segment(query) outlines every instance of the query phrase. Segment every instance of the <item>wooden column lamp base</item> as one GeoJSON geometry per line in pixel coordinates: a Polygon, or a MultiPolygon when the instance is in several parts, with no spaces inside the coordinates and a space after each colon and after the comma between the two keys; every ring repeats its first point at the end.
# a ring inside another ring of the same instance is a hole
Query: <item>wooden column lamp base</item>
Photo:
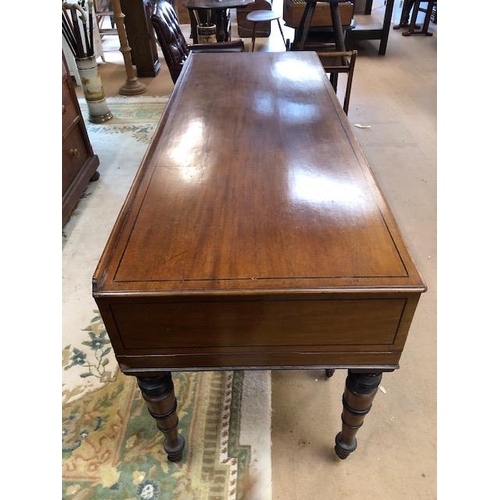
{"type": "Polygon", "coordinates": [[[145,85],[138,81],[132,62],[131,51],[131,47],[129,46],[124,22],[125,15],[123,13],[121,9],[120,0],[112,0],[113,11],[116,24],[116,27],[120,42],[120,50],[122,53],[124,60],[127,78],[125,83],[119,90],[119,94],[127,96],[136,95],[144,93],[147,89],[145,85]]]}

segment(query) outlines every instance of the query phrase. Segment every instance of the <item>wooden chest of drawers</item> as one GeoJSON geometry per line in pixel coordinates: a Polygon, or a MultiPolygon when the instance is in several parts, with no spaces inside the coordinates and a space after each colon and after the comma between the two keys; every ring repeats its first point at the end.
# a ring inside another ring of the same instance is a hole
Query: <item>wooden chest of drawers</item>
{"type": "Polygon", "coordinates": [[[99,165],[98,156],[94,154],[88,135],[63,53],[62,58],[62,226],[67,222],[81,195],[90,180],[96,180],[99,176],[97,169],[99,165]]]}

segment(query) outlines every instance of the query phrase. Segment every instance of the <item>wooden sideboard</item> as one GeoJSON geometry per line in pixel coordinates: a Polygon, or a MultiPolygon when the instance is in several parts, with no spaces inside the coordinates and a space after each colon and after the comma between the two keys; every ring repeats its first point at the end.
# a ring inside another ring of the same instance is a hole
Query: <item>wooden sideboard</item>
{"type": "Polygon", "coordinates": [[[99,165],[99,160],[92,147],[88,135],[65,58],[63,52],[62,57],[62,226],[67,222],[81,195],[90,180],[97,180],[99,176],[97,169],[99,165]]]}

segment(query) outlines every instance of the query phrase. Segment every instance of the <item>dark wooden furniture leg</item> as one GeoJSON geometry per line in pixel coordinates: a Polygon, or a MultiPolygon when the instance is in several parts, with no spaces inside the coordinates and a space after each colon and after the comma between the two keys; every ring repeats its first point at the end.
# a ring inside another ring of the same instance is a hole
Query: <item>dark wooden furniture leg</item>
{"type": "Polygon", "coordinates": [[[161,65],[159,60],[154,32],[150,19],[149,8],[149,3],[145,0],[120,0],[123,13],[127,37],[131,51],[132,62],[136,67],[138,77],[154,77],[158,74],[161,65]]]}
{"type": "Polygon", "coordinates": [[[218,9],[211,12],[210,20],[211,24],[215,24],[216,28],[216,36],[217,42],[227,41],[227,32],[225,24],[224,9],[218,9]]]}
{"type": "Polygon", "coordinates": [[[429,0],[428,4],[427,9],[425,12],[424,24],[422,28],[422,34],[426,36],[433,36],[433,33],[429,32],[428,30],[430,22],[432,15],[432,10],[435,3],[434,1],[429,0]]]}
{"type": "Polygon", "coordinates": [[[420,35],[429,36],[433,36],[433,33],[429,32],[428,29],[432,12],[432,7],[435,2],[431,0],[427,1],[427,9],[425,10],[425,14],[424,23],[421,29],[416,25],[416,22],[418,14],[421,10],[420,5],[425,0],[414,0],[413,10],[408,30],[402,33],[403,36],[420,35]]]}
{"type": "Polygon", "coordinates": [[[188,9],[188,13],[190,21],[191,30],[190,34],[190,38],[193,40],[193,44],[197,44],[198,42],[197,29],[197,21],[193,10],[192,9],[188,9]]]}
{"type": "Polygon", "coordinates": [[[314,11],[316,7],[316,2],[307,2],[303,15],[299,24],[298,31],[300,38],[299,42],[297,46],[297,50],[304,50],[305,42],[309,31],[310,25],[314,11]]]}
{"type": "Polygon", "coordinates": [[[349,51],[353,48],[353,42],[364,40],[380,40],[378,55],[385,55],[387,47],[390,29],[392,21],[392,15],[394,7],[394,0],[386,0],[385,5],[385,10],[382,28],[365,28],[361,27],[354,29],[346,30],[346,44],[349,51]]]}
{"type": "Polygon", "coordinates": [[[256,29],[257,23],[255,22],[253,22],[252,35],[252,47],[251,51],[254,52],[256,37],[256,29]]]}
{"type": "Polygon", "coordinates": [[[358,430],[362,426],[366,414],[370,411],[373,400],[375,396],[382,377],[382,373],[357,373],[349,370],[346,382],[345,390],[343,395],[342,430],[335,438],[335,452],[340,459],[345,459],[357,448],[357,441],[355,436],[358,430]]]}
{"type": "Polygon", "coordinates": [[[394,25],[392,28],[396,30],[401,28],[402,27],[408,27],[409,25],[410,13],[412,9],[414,6],[414,1],[416,0],[404,0],[401,16],[399,24],[394,25]]]}
{"type": "MultiPolygon", "coordinates": [[[[308,35],[311,22],[316,6],[316,0],[311,0],[306,2],[306,6],[297,30],[299,40],[298,44],[293,48],[296,50],[304,50],[306,40],[308,35]]],[[[345,51],[345,44],[343,31],[338,4],[338,0],[327,0],[330,4],[330,8],[335,48],[336,51],[345,51]]],[[[285,41],[285,46],[287,45],[285,41]]]]}
{"type": "Polygon", "coordinates": [[[332,24],[334,32],[335,48],[336,51],[341,52],[346,51],[344,37],[341,21],[338,2],[330,2],[330,7],[332,24]]]}
{"type": "Polygon", "coordinates": [[[152,417],[156,420],[158,428],[165,436],[164,446],[168,459],[173,462],[177,462],[181,460],[185,443],[183,436],[178,433],[177,401],[175,395],[171,372],[167,372],[165,375],[154,377],[137,377],[138,383],[147,406],[152,417]]]}
{"type": "Polygon", "coordinates": [[[386,4],[384,17],[381,37],[380,39],[381,41],[379,47],[379,55],[385,55],[387,48],[388,40],[392,17],[392,14],[394,6],[394,0],[387,0],[386,4]]]}

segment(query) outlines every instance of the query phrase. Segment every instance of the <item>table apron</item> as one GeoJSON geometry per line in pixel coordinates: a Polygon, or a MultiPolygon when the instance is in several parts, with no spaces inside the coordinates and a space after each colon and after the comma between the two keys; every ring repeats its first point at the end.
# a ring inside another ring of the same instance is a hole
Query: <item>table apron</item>
{"type": "Polygon", "coordinates": [[[112,342],[119,363],[124,372],[136,369],[224,369],[236,367],[297,367],[326,365],[394,367],[398,364],[419,297],[412,295],[387,298],[361,298],[290,300],[248,299],[193,301],[144,300],[131,302],[105,301],[98,304],[112,342]]]}

